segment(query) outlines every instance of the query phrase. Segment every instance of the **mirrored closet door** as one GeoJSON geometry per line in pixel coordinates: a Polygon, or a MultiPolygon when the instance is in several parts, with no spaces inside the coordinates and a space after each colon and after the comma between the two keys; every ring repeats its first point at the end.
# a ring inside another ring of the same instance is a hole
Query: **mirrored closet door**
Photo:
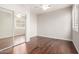
{"type": "Polygon", "coordinates": [[[2,51],[12,46],[13,46],[13,11],[3,8],[0,7],[0,51],[2,51]]]}
{"type": "Polygon", "coordinates": [[[3,8],[0,7],[0,54],[8,54],[9,53],[10,54],[15,53],[19,53],[16,51],[20,49],[21,48],[16,48],[17,46],[23,43],[25,43],[25,25],[26,15],[24,14],[17,14],[13,11],[3,8]]]}
{"type": "Polygon", "coordinates": [[[14,14],[14,26],[15,24],[14,31],[14,45],[16,45],[21,44],[25,42],[25,23],[26,15],[22,14],[14,14]]]}

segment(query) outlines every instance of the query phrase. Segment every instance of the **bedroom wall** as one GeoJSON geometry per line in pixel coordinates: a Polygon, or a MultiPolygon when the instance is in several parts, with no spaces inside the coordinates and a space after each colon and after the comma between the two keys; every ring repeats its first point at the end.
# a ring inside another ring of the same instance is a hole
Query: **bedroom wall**
{"type": "Polygon", "coordinates": [[[30,25],[31,35],[30,33],[31,37],[36,36],[37,36],[37,15],[35,13],[31,12],[31,18],[30,16],[31,20],[30,22],[31,26],[30,25]]]}
{"type": "Polygon", "coordinates": [[[36,13],[35,13],[31,11],[29,6],[27,6],[26,9],[27,10],[26,13],[27,14],[26,17],[26,41],[29,42],[31,37],[37,36],[37,17],[36,13]]]}
{"type": "Polygon", "coordinates": [[[78,53],[79,53],[79,16],[78,18],[79,12],[79,6],[77,5],[73,5],[72,10],[72,40],[76,48],[78,53]]]}
{"type": "Polygon", "coordinates": [[[58,10],[47,13],[39,15],[38,14],[37,23],[37,35],[39,36],[43,36],[47,37],[60,39],[67,40],[71,40],[71,7],[66,7],[68,8],[65,8],[58,10]]]}

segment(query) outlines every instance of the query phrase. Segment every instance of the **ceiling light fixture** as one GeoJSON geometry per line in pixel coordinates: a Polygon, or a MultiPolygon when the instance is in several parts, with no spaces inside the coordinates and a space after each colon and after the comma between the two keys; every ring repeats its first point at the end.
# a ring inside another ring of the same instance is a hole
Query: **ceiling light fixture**
{"type": "Polygon", "coordinates": [[[21,14],[16,14],[16,17],[20,18],[21,16],[21,14]]]}
{"type": "Polygon", "coordinates": [[[42,9],[45,10],[49,9],[50,8],[48,4],[44,4],[46,5],[42,5],[42,9]]]}

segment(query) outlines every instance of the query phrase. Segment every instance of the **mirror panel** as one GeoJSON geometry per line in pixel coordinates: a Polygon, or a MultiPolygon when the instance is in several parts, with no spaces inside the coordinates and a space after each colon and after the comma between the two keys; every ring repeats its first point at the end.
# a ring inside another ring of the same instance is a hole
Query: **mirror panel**
{"type": "Polygon", "coordinates": [[[0,8],[0,50],[11,46],[13,45],[13,11],[5,9],[6,8],[0,8]]]}
{"type": "Polygon", "coordinates": [[[20,44],[25,42],[25,21],[26,17],[25,16],[27,15],[16,14],[14,19],[15,23],[15,26],[14,30],[15,28],[14,33],[14,45],[20,44]]]}

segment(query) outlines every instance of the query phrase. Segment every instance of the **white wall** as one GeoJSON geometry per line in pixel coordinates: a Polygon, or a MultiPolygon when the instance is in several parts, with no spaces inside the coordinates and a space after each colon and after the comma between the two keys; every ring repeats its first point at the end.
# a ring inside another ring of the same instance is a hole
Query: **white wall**
{"type": "Polygon", "coordinates": [[[26,22],[26,42],[29,42],[30,40],[30,8],[28,6],[26,13],[27,13],[26,22]]]}
{"type": "Polygon", "coordinates": [[[49,13],[38,15],[37,26],[37,32],[38,36],[43,36],[47,37],[60,39],[69,40],[71,39],[71,7],[67,7],[69,8],[66,8],[54,11],[49,13]]]}
{"type": "Polygon", "coordinates": [[[26,17],[26,40],[27,42],[31,40],[29,39],[34,36],[37,36],[37,15],[33,12],[31,10],[29,6],[27,6],[26,9],[27,10],[26,13],[27,14],[26,17]]]}
{"type": "Polygon", "coordinates": [[[72,8],[72,40],[79,54],[79,17],[77,17],[79,15],[79,8],[78,5],[73,5],[73,8],[72,8]],[[78,23],[77,23],[78,22],[78,23]],[[78,24],[78,25],[77,25],[78,24]]]}
{"type": "Polygon", "coordinates": [[[31,12],[31,17],[30,26],[31,24],[30,28],[31,32],[30,30],[31,34],[30,33],[31,37],[36,36],[37,36],[37,17],[35,13],[31,12]]]}

